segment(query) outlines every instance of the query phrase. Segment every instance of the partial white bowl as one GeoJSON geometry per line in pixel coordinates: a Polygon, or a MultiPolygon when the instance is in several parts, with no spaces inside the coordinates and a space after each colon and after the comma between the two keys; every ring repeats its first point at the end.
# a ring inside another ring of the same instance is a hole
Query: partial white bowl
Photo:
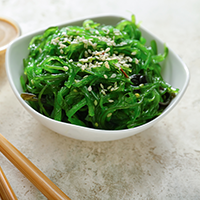
{"type": "MultiPolygon", "coordinates": [[[[33,36],[43,33],[47,27],[43,29],[23,36],[22,36],[10,44],[7,50],[6,57],[6,65],[7,75],[11,86],[16,96],[20,102],[24,107],[31,115],[45,126],[54,131],[65,136],[76,139],[88,141],[107,141],[116,140],[128,137],[134,135],[147,129],[156,123],[165,116],[175,107],[182,97],[188,85],[189,81],[189,72],[186,66],[183,62],[178,55],[176,55],[169,47],[169,53],[167,59],[162,64],[163,69],[162,73],[164,80],[175,88],[179,88],[179,93],[172,101],[162,114],[153,120],[143,125],[134,128],[123,130],[101,130],[83,127],[67,123],[59,122],[49,118],[39,113],[29,106],[20,96],[23,91],[20,82],[20,77],[23,73],[23,58],[26,58],[28,54],[28,46],[30,41],[33,36]]],[[[87,19],[91,19],[97,22],[109,25],[115,25],[124,17],[120,16],[112,15],[103,15],[99,16],[96,16],[79,19],[55,25],[61,27],[71,25],[82,25],[82,22],[87,19]]],[[[164,44],[158,38],[142,27],[140,29],[143,35],[147,40],[148,45],[152,39],[156,40],[158,47],[158,52],[163,54],[164,44]]]]}

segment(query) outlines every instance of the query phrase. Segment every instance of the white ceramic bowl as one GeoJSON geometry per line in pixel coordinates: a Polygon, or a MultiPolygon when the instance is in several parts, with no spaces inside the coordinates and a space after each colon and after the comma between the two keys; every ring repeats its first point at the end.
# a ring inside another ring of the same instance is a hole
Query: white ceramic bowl
{"type": "MultiPolygon", "coordinates": [[[[180,58],[169,47],[169,53],[167,58],[163,64],[162,62],[163,68],[162,73],[164,80],[171,84],[175,88],[179,88],[180,92],[173,100],[160,116],[149,122],[143,125],[131,129],[121,130],[101,130],[83,127],[67,123],[59,122],[49,118],[39,113],[29,106],[20,96],[22,89],[20,82],[20,77],[23,73],[23,58],[26,58],[28,54],[28,50],[27,49],[30,41],[33,36],[43,33],[47,27],[42,30],[38,31],[22,36],[16,40],[11,44],[7,50],[6,57],[6,65],[7,75],[11,86],[16,96],[20,102],[28,112],[45,126],[54,131],[65,136],[77,139],[88,141],[106,141],[115,140],[128,137],[138,133],[147,129],[153,125],[170,112],[177,104],[183,95],[187,87],[189,80],[189,72],[186,66],[180,58]]],[[[69,25],[81,25],[84,20],[89,18],[97,22],[110,25],[115,25],[124,17],[113,15],[103,15],[101,16],[89,17],[82,19],[71,21],[61,24],[55,25],[61,27],[69,25]]],[[[158,52],[163,54],[164,43],[160,41],[157,37],[153,35],[148,31],[141,27],[140,29],[143,35],[147,40],[147,45],[152,39],[156,40],[158,47],[158,52]]]]}

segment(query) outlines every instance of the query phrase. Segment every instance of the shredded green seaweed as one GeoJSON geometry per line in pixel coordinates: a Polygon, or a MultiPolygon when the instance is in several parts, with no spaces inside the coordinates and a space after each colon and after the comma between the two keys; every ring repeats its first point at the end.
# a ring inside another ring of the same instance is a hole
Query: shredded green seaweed
{"type": "Polygon", "coordinates": [[[38,35],[32,38],[29,47],[30,54],[24,60],[24,69],[25,79],[21,77],[21,82],[24,92],[21,96],[25,100],[36,110],[46,116],[59,121],[65,122],[87,127],[110,130],[117,130],[131,128],[144,124],[148,122],[161,114],[178,92],[178,89],[174,89],[167,83],[163,79],[161,75],[161,67],[160,62],[164,61],[168,53],[168,49],[165,45],[163,54],[157,54],[157,43],[153,39],[150,46],[145,46],[146,39],[142,37],[141,32],[135,22],[134,14],[131,21],[126,20],[122,20],[115,26],[99,24],[91,20],[84,21],[83,26],[70,26],[62,28],[54,27],[48,28],[42,35],[38,35]]]}

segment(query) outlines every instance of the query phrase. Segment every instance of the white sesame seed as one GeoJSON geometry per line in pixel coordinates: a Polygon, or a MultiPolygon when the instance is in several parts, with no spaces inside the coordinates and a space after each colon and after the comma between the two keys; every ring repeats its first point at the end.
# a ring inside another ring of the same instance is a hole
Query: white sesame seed
{"type": "Polygon", "coordinates": [[[124,42],[121,42],[120,45],[126,45],[128,43],[124,42]]]}
{"type": "Polygon", "coordinates": [[[107,69],[111,69],[110,68],[108,61],[105,62],[105,66],[107,69]]]}
{"type": "Polygon", "coordinates": [[[139,61],[136,57],[135,59],[135,64],[138,64],[139,62],[139,61]]]}
{"type": "Polygon", "coordinates": [[[108,114],[107,115],[108,118],[112,116],[112,113],[110,113],[108,114]]]}
{"type": "Polygon", "coordinates": [[[62,67],[66,70],[70,69],[66,66],[64,66],[62,67]]]}
{"type": "Polygon", "coordinates": [[[82,65],[81,68],[83,71],[87,68],[86,67],[85,65],[82,65]]]}
{"type": "Polygon", "coordinates": [[[95,49],[96,49],[97,43],[93,43],[92,47],[95,49]]]}
{"type": "Polygon", "coordinates": [[[84,63],[88,62],[88,61],[87,57],[86,59],[83,58],[78,60],[81,62],[85,62],[84,63]]]}
{"type": "Polygon", "coordinates": [[[94,55],[98,56],[102,53],[98,52],[95,52],[97,53],[94,55]]]}
{"type": "Polygon", "coordinates": [[[89,39],[89,45],[93,46],[93,44],[89,39]]]}
{"type": "Polygon", "coordinates": [[[115,101],[111,99],[107,100],[111,103],[115,101]]]}
{"type": "Polygon", "coordinates": [[[112,88],[112,86],[108,86],[107,88],[108,90],[112,88]]]}
{"type": "Polygon", "coordinates": [[[88,88],[88,91],[91,92],[92,90],[91,84],[88,88]]]}
{"type": "Polygon", "coordinates": [[[144,85],[145,84],[140,84],[139,87],[143,87],[144,85]]]}
{"type": "Polygon", "coordinates": [[[109,52],[110,50],[110,48],[106,48],[105,52],[109,52]]]}
{"type": "Polygon", "coordinates": [[[102,83],[100,83],[100,86],[103,90],[104,88],[104,87],[102,83]]]}
{"type": "Polygon", "coordinates": [[[101,90],[101,93],[104,95],[106,95],[106,92],[103,90],[101,90]]]}
{"type": "Polygon", "coordinates": [[[60,53],[63,54],[65,52],[61,49],[60,48],[60,53]]]}
{"type": "Polygon", "coordinates": [[[119,63],[116,63],[115,66],[120,69],[121,68],[119,63]]]}
{"type": "Polygon", "coordinates": [[[110,78],[116,78],[116,74],[114,74],[116,73],[112,74],[110,78]]]}
{"type": "Polygon", "coordinates": [[[105,74],[104,73],[104,78],[107,79],[109,77],[105,74]]]}
{"type": "Polygon", "coordinates": [[[134,51],[130,54],[132,55],[136,55],[136,51],[134,51]]]}
{"type": "Polygon", "coordinates": [[[92,54],[92,52],[89,48],[88,51],[88,53],[92,54]]]}
{"type": "Polygon", "coordinates": [[[125,64],[127,63],[123,64],[124,67],[129,68],[129,64],[125,64]]]}
{"type": "Polygon", "coordinates": [[[88,77],[88,75],[86,75],[82,78],[84,78],[88,77]]]}
{"type": "Polygon", "coordinates": [[[61,49],[66,47],[66,45],[64,44],[60,44],[60,47],[61,49]]]}

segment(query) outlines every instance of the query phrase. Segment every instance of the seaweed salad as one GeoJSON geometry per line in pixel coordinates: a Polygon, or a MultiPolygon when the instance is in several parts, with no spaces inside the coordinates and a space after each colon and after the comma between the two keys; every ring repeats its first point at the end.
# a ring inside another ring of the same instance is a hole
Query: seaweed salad
{"type": "Polygon", "coordinates": [[[24,93],[20,96],[27,101],[32,108],[44,115],[55,120],[73,124],[97,129],[112,130],[116,130],[132,128],[146,123],[160,115],[179,91],[164,81],[161,75],[161,67],[160,62],[164,61],[168,53],[168,48],[164,46],[163,54],[158,54],[156,41],[152,40],[149,46],[146,46],[146,41],[135,21],[135,17],[133,14],[130,21],[124,19],[114,26],[101,24],[89,19],[84,21],[82,26],[52,27],[48,28],[44,33],[33,37],[29,45],[29,55],[24,60],[24,75],[20,77],[24,93]]]}

